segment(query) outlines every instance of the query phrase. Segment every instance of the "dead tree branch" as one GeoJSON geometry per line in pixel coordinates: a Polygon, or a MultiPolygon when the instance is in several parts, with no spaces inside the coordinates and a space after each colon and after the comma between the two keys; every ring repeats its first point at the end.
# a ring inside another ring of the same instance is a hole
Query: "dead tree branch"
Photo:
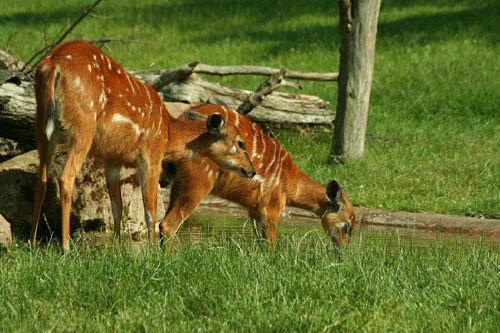
{"type": "Polygon", "coordinates": [[[24,67],[20,70],[24,71],[29,64],[41,54],[43,53],[42,57],[31,67],[36,67],[36,66],[46,54],[52,50],[55,46],[62,42],[85,17],[103,0],[96,0],[92,5],[85,10],[82,14],[65,32],[61,37],[47,46],[37,52],[26,62],[24,67]]]}

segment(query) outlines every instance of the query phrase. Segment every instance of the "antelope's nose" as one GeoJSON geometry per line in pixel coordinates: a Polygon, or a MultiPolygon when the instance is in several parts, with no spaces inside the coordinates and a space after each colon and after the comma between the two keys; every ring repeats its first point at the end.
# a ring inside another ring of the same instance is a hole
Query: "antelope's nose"
{"type": "Polygon", "coordinates": [[[250,172],[246,172],[246,171],[244,172],[247,176],[250,180],[251,179],[256,175],[256,171],[254,167],[253,166],[250,172]]]}

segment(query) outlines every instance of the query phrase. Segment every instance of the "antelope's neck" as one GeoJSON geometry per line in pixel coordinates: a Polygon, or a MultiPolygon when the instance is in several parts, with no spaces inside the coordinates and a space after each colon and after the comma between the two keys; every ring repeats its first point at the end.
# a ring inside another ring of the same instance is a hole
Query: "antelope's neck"
{"type": "Polygon", "coordinates": [[[199,155],[203,155],[210,145],[211,135],[207,131],[206,122],[202,120],[192,120],[176,119],[166,112],[164,116],[168,119],[164,119],[167,126],[167,136],[165,144],[165,159],[172,162],[189,159],[199,155]]]}
{"type": "Polygon", "coordinates": [[[322,215],[325,206],[328,205],[328,201],[325,188],[314,181],[303,172],[297,168],[298,172],[296,178],[296,185],[290,189],[288,194],[289,200],[289,205],[295,207],[308,210],[318,215],[322,215]]]}

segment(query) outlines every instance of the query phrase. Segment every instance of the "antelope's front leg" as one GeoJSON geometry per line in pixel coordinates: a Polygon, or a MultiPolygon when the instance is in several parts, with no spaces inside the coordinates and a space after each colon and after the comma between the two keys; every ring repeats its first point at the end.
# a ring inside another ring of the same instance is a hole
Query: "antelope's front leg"
{"type": "Polygon", "coordinates": [[[114,223],[114,233],[115,237],[121,240],[121,224],[123,208],[121,192],[120,183],[120,176],[121,166],[119,165],[106,163],[105,166],[106,184],[107,182],[108,193],[110,198],[113,217],[114,223]]]}
{"type": "Polygon", "coordinates": [[[161,169],[161,160],[150,164],[144,163],[140,166],[142,194],[143,198],[144,212],[145,220],[148,231],[148,237],[152,245],[155,244],[156,238],[155,230],[158,186],[159,176],[161,169]]]}
{"type": "Polygon", "coordinates": [[[176,180],[172,186],[170,202],[167,214],[160,224],[160,234],[162,246],[166,241],[168,250],[171,250],[171,243],[174,236],[180,226],[191,214],[205,197],[209,194],[212,189],[214,184],[214,180],[209,178],[198,178],[192,177],[183,179],[182,181],[176,180]]]}

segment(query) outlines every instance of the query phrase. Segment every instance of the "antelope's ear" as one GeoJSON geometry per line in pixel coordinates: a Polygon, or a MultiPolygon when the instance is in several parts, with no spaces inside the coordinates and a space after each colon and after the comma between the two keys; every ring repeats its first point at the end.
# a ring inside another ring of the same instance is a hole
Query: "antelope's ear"
{"type": "Polygon", "coordinates": [[[187,111],[183,113],[185,119],[188,120],[207,120],[207,116],[197,112],[193,111],[187,111]]]}
{"type": "Polygon", "coordinates": [[[340,203],[340,199],[342,194],[342,189],[338,181],[334,179],[330,179],[326,185],[326,194],[328,199],[330,203],[337,205],[340,203]]]}
{"type": "Polygon", "coordinates": [[[223,117],[219,114],[215,113],[209,116],[207,120],[207,127],[208,131],[212,134],[222,134],[225,125],[225,121],[223,117]]]}

